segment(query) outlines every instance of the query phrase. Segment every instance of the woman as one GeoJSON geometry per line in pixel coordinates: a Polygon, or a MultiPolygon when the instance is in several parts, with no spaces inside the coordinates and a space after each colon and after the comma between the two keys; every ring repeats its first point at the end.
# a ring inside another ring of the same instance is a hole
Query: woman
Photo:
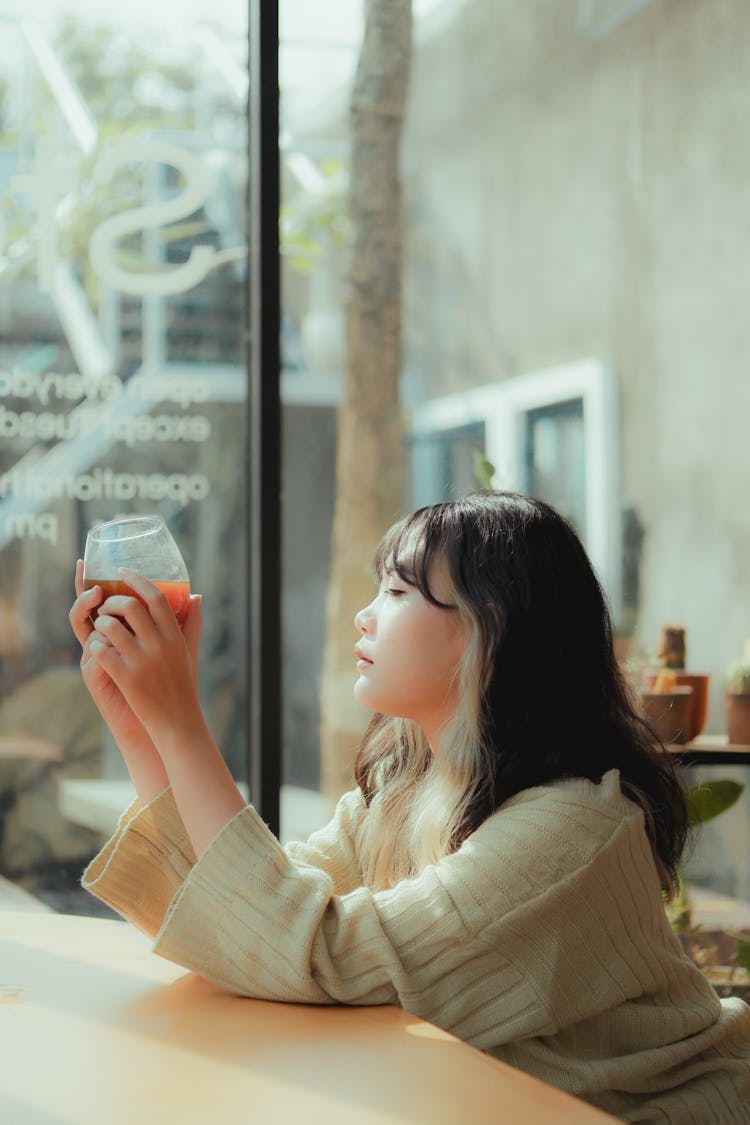
{"type": "Polygon", "coordinates": [[[245,807],[201,718],[194,673],[200,611],[195,599],[182,635],[160,591],[130,571],[123,575],[143,600],[80,592],[70,618],[81,644],[83,677],[119,743],[140,796],[85,874],[83,884],[156,939],[155,950],[237,993],[278,1000],[370,1004],[394,1002],[502,1059],[632,1122],[750,1122],[750,1008],[739,1000],[720,1001],[673,936],[663,909],[663,892],[673,888],[687,830],[685,804],[671,761],[633,711],[613,657],[610,623],[601,591],[575,531],[548,505],[516,494],[485,492],[419,510],[388,531],[376,554],[378,593],[358,615],[356,698],[375,712],[355,762],[356,788],[342,798],[330,826],[283,850],[251,807],[245,807]]]}

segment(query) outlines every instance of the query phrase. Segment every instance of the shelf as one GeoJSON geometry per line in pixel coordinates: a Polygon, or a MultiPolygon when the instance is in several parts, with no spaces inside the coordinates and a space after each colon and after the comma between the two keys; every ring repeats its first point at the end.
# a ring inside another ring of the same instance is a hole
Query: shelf
{"type": "Polygon", "coordinates": [[[750,765],[750,745],[734,744],[729,743],[726,735],[704,735],[686,744],[669,744],[669,750],[685,765],[750,765]]]}

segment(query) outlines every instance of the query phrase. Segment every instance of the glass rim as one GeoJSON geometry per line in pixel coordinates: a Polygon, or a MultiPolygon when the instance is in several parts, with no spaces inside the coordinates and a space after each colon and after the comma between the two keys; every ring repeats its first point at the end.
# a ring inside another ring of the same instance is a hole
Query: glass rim
{"type": "Polygon", "coordinates": [[[162,517],[158,515],[136,515],[117,518],[97,524],[91,527],[87,534],[87,538],[105,542],[113,542],[146,537],[154,534],[166,526],[162,517]],[[127,525],[136,525],[130,532],[127,525]]]}

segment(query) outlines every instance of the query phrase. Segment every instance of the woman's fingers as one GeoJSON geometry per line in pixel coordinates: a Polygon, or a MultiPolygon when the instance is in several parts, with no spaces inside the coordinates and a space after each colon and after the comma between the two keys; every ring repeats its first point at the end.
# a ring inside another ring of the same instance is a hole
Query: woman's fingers
{"type": "MultiPolygon", "coordinates": [[[[105,667],[106,660],[102,660],[102,654],[106,648],[112,648],[104,635],[93,630],[84,643],[80,663],[81,673],[84,682],[98,706],[101,701],[101,693],[111,687],[111,680],[105,667]]],[[[112,652],[116,654],[114,648],[112,652]]]]}
{"type": "Polygon", "coordinates": [[[87,685],[91,684],[96,677],[102,675],[102,669],[98,659],[103,647],[108,644],[106,639],[93,633],[84,644],[80,665],[81,670],[84,681],[87,685]]]}
{"type": "Polygon", "coordinates": [[[69,612],[69,622],[78,641],[82,646],[93,629],[92,614],[102,602],[103,593],[100,587],[96,586],[84,592],[79,593],[69,612]]]}
{"type": "Polygon", "coordinates": [[[166,596],[162,590],[150,581],[131,569],[122,567],[119,571],[120,577],[145,605],[149,614],[160,630],[169,634],[179,630],[177,620],[166,596]]]}
{"type": "Polygon", "coordinates": [[[198,673],[198,655],[200,634],[202,622],[201,603],[202,595],[191,595],[187,612],[182,626],[182,630],[188,650],[196,682],[198,673]]]}
{"type": "Polygon", "coordinates": [[[134,634],[145,639],[154,628],[154,623],[148,610],[138,599],[127,594],[113,594],[106,598],[99,607],[95,627],[101,631],[102,623],[108,628],[108,622],[114,619],[121,625],[121,630],[117,634],[121,637],[123,632],[132,637],[134,634]]]}
{"type": "MultiPolygon", "coordinates": [[[[133,630],[127,623],[123,615],[116,616],[105,609],[99,611],[95,624],[96,637],[99,641],[103,638],[108,644],[124,655],[138,643],[133,630]]],[[[109,602],[116,600],[112,598],[103,604],[108,607],[109,602]]]]}
{"type": "Polygon", "coordinates": [[[156,741],[155,732],[166,722],[172,725],[181,717],[192,723],[191,715],[200,711],[197,699],[197,653],[200,630],[200,598],[195,596],[190,601],[183,633],[164,593],[154,584],[124,567],[118,575],[132,593],[111,595],[99,607],[95,627],[86,649],[87,673],[92,684],[100,684],[102,676],[109,677],[122,700],[156,741]]]}
{"type": "Polygon", "coordinates": [[[85,677],[87,671],[90,676],[103,671],[114,683],[118,683],[124,671],[124,661],[122,655],[103,635],[95,634],[89,639],[85,658],[82,662],[82,669],[85,677]]]}
{"type": "Polygon", "coordinates": [[[119,574],[123,584],[132,593],[119,593],[110,595],[98,608],[99,616],[117,617],[125,621],[130,631],[146,641],[154,628],[166,638],[180,636],[180,629],[167,597],[159,587],[128,568],[120,568],[119,574]]]}

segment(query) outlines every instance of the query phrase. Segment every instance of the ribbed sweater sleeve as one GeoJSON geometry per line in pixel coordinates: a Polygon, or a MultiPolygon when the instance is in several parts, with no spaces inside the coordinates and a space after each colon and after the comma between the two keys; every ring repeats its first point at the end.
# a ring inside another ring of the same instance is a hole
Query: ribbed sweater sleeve
{"type": "Polygon", "coordinates": [[[362,873],[357,857],[355,838],[358,825],[367,810],[359,789],[345,794],[338,803],[332,820],[324,827],[312,834],[306,842],[293,842],[286,844],[284,850],[292,862],[315,867],[327,873],[332,881],[336,894],[345,894],[362,884],[362,873]]]}
{"type": "MultiPolygon", "coordinates": [[[[617,979],[601,980],[595,969],[601,956],[604,974],[612,972],[609,944],[600,952],[603,924],[599,908],[587,909],[591,861],[596,855],[598,876],[605,889],[628,832],[639,826],[637,809],[602,800],[595,814],[587,802],[554,794],[547,800],[516,798],[491,818],[456,852],[388,891],[375,891],[335,879],[342,865],[329,857],[315,865],[307,861],[325,854],[314,840],[288,856],[251,807],[243,809],[223,828],[196,864],[177,873],[172,857],[180,852],[180,825],[169,793],[128,822],[108,863],[97,890],[150,933],[171,889],[173,894],[156,939],[156,951],[193,969],[233,991],[273,999],[321,1002],[375,1003],[395,1001],[483,1046],[524,1035],[554,1034],[572,1015],[578,1020],[588,1015],[587,995],[598,1008],[604,983],[609,999],[615,989],[618,1002],[641,987],[628,958],[619,958],[617,979]],[[580,981],[564,973],[571,995],[559,996],[559,955],[586,966],[580,981]],[[493,980],[491,998],[486,995],[486,982],[493,980]]],[[[341,803],[327,835],[337,840],[332,855],[351,855],[353,794],[341,803]]]]}
{"type": "Polygon", "coordinates": [[[152,937],[158,932],[171,901],[188,876],[197,858],[170,790],[166,789],[145,807],[136,798],[121,817],[116,832],[83,873],[82,886],[152,937]]]}
{"type": "Polygon", "coordinates": [[[203,856],[171,904],[155,946],[158,953],[189,966],[232,991],[268,999],[314,1003],[339,1002],[365,1004],[395,1002],[426,1015],[434,1015],[435,1004],[442,1004],[450,975],[480,958],[487,950],[463,923],[443,874],[429,866],[418,878],[377,893],[363,886],[338,895],[328,871],[291,860],[250,807],[226,826],[203,856]]]}
{"type": "Polygon", "coordinates": [[[456,852],[425,868],[417,877],[380,892],[361,885],[356,856],[356,825],[366,812],[356,792],[341,800],[332,826],[286,852],[250,806],[235,815],[196,862],[183,848],[169,793],[128,818],[87,873],[90,888],[152,934],[157,921],[156,951],[236,993],[274,1000],[358,1004],[394,1002],[506,1061],[633,1121],[744,1122],[732,1106],[747,1106],[750,1095],[750,1008],[738,1001],[721,1003],[702,975],[683,954],[666,918],[641,811],[622,796],[615,770],[598,785],[577,779],[519,794],[489,818],[456,852]],[[712,1106],[713,1119],[690,1116],[701,1097],[712,1106]],[[645,1099],[655,1112],[640,1115],[645,1099]]]}
{"type": "MultiPolygon", "coordinates": [[[[83,873],[82,886],[153,938],[161,926],[170,903],[190,874],[196,857],[171,790],[167,788],[145,806],[136,798],[121,816],[116,831],[83,873]]],[[[353,837],[357,823],[366,810],[359,791],[352,791],[341,798],[330,823],[310,836],[306,842],[292,842],[284,848],[292,862],[318,868],[327,874],[336,893],[345,893],[362,883],[353,837]]]]}

